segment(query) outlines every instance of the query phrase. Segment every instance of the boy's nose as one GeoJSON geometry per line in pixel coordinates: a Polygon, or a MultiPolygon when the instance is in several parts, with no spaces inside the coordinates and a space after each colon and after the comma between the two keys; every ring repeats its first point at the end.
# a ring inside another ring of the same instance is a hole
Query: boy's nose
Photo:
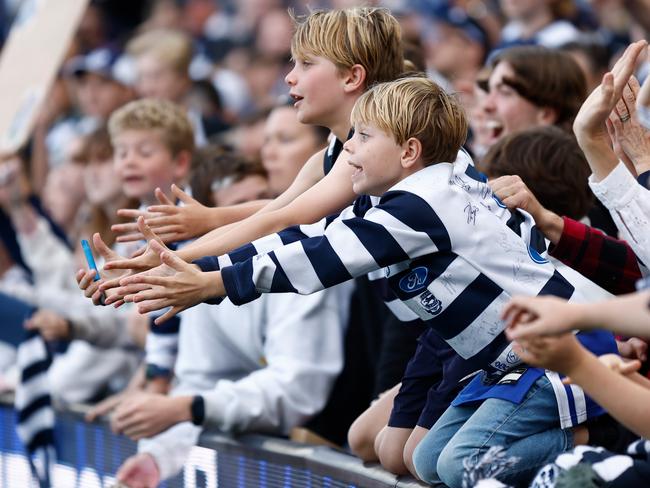
{"type": "Polygon", "coordinates": [[[295,67],[291,69],[291,70],[285,77],[285,83],[286,83],[290,86],[294,86],[296,82],[295,77],[294,70],[295,72],[295,67]]]}
{"type": "Polygon", "coordinates": [[[343,150],[349,153],[353,153],[353,142],[352,144],[353,138],[349,139],[343,144],[343,150]]]}

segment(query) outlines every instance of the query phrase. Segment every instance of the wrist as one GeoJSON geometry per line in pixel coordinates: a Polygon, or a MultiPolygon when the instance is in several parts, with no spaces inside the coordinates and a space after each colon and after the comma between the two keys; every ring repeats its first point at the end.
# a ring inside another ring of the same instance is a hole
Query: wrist
{"type": "Polygon", "coordinates": [[[202,272],[203,277],[205,285],[203,288],[204,292],[203,301],[207,301],[215,298],[219,298],[224,295],[223,290],[223,283],[222,276],[220,271],[212,271],[210,272],[202,272]]]}
{"type": "Polygon", "coordinates": [[[177,423],[189,421],[193,421],[192,410],[192,404],[194,397],[190,396],[181,396],[179,397],[173,397],[172,400],[174,404],[175,415],[175,419],[177,423]]]}
{"type": "Polygon", "coordinates": [[[564,228],[564,219],[555,213],[547,209],[543,208],[539,215],[534,216],[537,226],[544,236],[554,244],[558,243],[562,235],[564,228]]]}
{"type": "Polygon", "coordinates": [[[598,359],[590,352],[581,346],[574,350],[569,356],[570,360],[566,367],[561,373],[571,378],[572,382],[578,384],[582,381],[582,377],[584,373],[588,374],[590,370],[589,365],[590,361],[594,360],[598,363],[598,359]]]}

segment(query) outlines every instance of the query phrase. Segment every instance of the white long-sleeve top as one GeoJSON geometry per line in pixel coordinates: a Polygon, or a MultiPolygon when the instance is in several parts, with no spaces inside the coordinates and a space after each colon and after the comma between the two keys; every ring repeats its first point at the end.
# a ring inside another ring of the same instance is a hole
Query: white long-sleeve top
{"type": "Polygon", "coordinates": [[[591,174],[589,181],[589,185],[593,192],[610,212],[622,238],[627,241],[635,253],[638,259],[644,263],[646,268],[650,267],[650,191],[638,183],[622,162],[604,178],[598,182],[591,174]]]}
{"type": "MultiPolygon", "coordinates": [[[[180,330],[179,351],[175,371],[179,382],[172,395],[202,394],[205,404],[205,426],[228,432],[254,431],[287,435],[292,428],[303,424],[324,407],[335,380],[343,366],[345,327],[347,323],[351,283],[345,284],[307,296],[284,294],[263,297],[255,302],[237,308],[227,300],[218,306],[201,304],[183,313],[180,330]]],[[[198,435],[197,427],[183,422],[152,438],[140,442],[138,451],[153,454],[164,479],[181,469],[191,446],[195,443],[198,435]]]]}

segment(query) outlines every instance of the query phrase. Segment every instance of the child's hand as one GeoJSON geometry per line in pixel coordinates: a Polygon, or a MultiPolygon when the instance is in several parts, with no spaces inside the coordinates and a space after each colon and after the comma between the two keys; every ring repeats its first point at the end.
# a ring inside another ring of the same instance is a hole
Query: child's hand
{"type": "Polygon", "coordinates": [[[621,357],[628,359],[637,359],[644,362],[647,358],[647,354],[648,344],[644,340],[634,337],[633,337],[624,342],[617,341],[618,351],[621,357]]]}
{"type": "Polygon", "coordinates": [[[173,184],[171,190],[174,197],[183,202],[183,206],[176,206],[160,189],[156,189],[156,195],[161,205],[150,206],[147,211],[158,216],[145,219],[145,221],[164,242],[182,241],[201,236],[216,226],[208,225],[213,218],[209,208],[203,205],[173,184]]]}
{"type": "MultiPolygon", "coordinates": [[[[623,91],[635,68],[637,58],[647,45],[647,41],[639,41],[630,45],[614,66],[611,71],[604,75],[601,85],[592,92],[583,104],[573,124],[574,133],[581,145],[592,140],[608,141],[609,137],[606,128],[606,121],[622,95],[623,91]]],[[[630,114],[619,114],[621,118],[626,119],[630,114]]]]}
{"type": "Polygon", "coordinates": [[[568,376],[579,368],[586,356],[590,354],[579,342],[572,333],[567,333],[562,335],[553,337],[536,337],[517,341],[514,345],[513,350],[521,359],[524,363],[534,366],[552,370],[568,376]]]}
{"type": "Polygon", "coordinates": [[[565,222],[558,215],[542,206],[541,204],[520,177],[516,175],[506,175],[487,182],[496,196],[510,209],[521,209],[530,213],[539,229],[551,242],[556,243],[560,240],[565,222]]]}
{"type": "MultiPolygon", "coordinates": [[[[168,243],[186,240],[202,235],[217,225],[209,225],[213,218],[209,208],[201,204],[175,185],[170,188],[174,197],[183,202],[184,206],[178,206],[158,188],[154,191],[160,205],[149,206],[146,212],[133,209],[118,209],[118,215],[137,220],[140,216],[144,217],[146,223],[158,236],[162,242],[168,243]]],[[[138,228],[137,222],[113,225],[112,230],[123,235],[118,236],[118,242],[127,242],[141,240],[145,238],[138,228]]]]}
{"type": "Polygon", "coordinates": [[[119,484],[112,488],[128,487],[131,488],[143,488],[156,487],[160,482],[160,471],[152,455],[148,453],[140,453],[128,458],[119,469],[116,475],[119,484]]]}
{"type": "MultiPolygon", "coordinates": [[[[105,265],[105,269],[112,270],[120,274],[114,279],[108,280],[100,287],[101,292],[111,290],[110,296],[106,299],[106,304],[113,303],[124,298],[123,290],[118,289],[121,279],[128,276],[149,271],[160,265],[160,260],[159,253],[153,250],[151,246],[153,242],[157,242],[165,250],[169,251],[162,241],[144,222],[144,218],[140,216],[137,221],[138,230],[147,241],[147,244],[143,252],[136,257],[128,259],[113,260],[105,265]]],[[[132,289],[129,293],[133,293],[132,289]]]]}
{"type": "Polygon", "coordinates": [[[123,257],[108,247],[102,239],[99,233],[93,235],[93,247],[104,260],[104,267],[100,273],[100,280],[94,281],[95,275],[95,271],[91,269],[87,270],[81,269],[76,273],[76,278],[79,288],[84,291],[84,295],[92,300],[95,305],[106,305],[110,298],[115,307],[120,306],[124,302],[119,298],[112,297],[110,290],[120,279],[129,273],[122,270],[111,270],[110,263],[121,261],[123,257]]]}
{"type": "Polygon", "coordinates": [[[581,306],[553,296],[541,296],[539,297],[513,297],[509,303],[505,306],[502,312],[502,317],[506,324],[506,335],[511,340],[527,339],[537,336],[557,335],[576,329],[580,321],[581,313],[581,306]]]}
{"type": "Polygon", "coordinates": [[[494,193],[508,208],[525,210],[535,218],[542,210],[545,210],[534,195],[519,176],[515,175],[507,175],[488,181],[488,184],[494,193]]]}
{"type": "Polygon", "coordinates": [[[63,317],[56,313],[50,310],[38,310],[31,318],[25,322],[25,328],[29,330],[38,330],[45,341],[65,340],[70,339],[71,333],[69,322],[63,317]]]}
{"type": "Polygon", "coordinates": [[[143,273],[127,277],[120,281],[120,285],[124,287],[133,285],[142,287],[136,294],[124,296],[125,301],[131,301],[139,304],[138,311],[144,313],[171,307],[166,313],[156,319],[154,323],[159,324],[167,320],[184,310],[213,297],[221,296],[225,294],[220,272],[204,273],[196,265],[187,263],[165,248],[158,241],[151,241],[152,249],[160,253],[160,259],[167,266],[166,271],[170,272],[170,276],[153,276],[143,273]]]}

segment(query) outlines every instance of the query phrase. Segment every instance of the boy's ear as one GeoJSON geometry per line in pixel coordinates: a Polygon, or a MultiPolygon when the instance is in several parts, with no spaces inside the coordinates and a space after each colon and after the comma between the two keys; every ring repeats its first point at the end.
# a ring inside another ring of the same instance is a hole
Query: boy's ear
{"type": "Polygon", "coordinates": [[[538,110],[537,116],[537,120],[540,125],[551,125],[555,124],[558,119],[558,113],[556,109],[551,107],[543,107],[538,110]]]}
{"type": "Polygon", "coordinates": [[[174,172],[175,180],[178,182],[185,180],[188,175],[191,165],[192,159],[192,155],[190,151],[184,150],[178,153],[175,157],[175,165],[174,172]]]}
{"type": "Polygon", "coordinates": [[[359,91],[361,92],[365,91],[366,83],[366,76],[367,74],[365,68],[359,64],[354,64],[351,68],[347,69],[345,73],[343,78],[344,84],[344,89],[348,94],[355,91],[359,91]]]}
{"type": "Polygon", "coordinates": [[[401,163],[402,167],[406,169],[410,168],[419,161],[422,154],[422,145],[419,139],[412,137],[402,144],[401,163]]]}

